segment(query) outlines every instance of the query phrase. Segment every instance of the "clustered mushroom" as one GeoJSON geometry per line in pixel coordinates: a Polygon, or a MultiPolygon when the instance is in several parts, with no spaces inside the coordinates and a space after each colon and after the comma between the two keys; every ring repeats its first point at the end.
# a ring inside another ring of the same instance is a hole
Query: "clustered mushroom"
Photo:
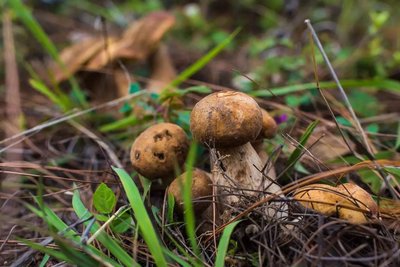
{"type": "Polygon", "coordinates": [[[160,179],[163,186],[167,186],[173,179],[178,168],[182,168],[184,162],[185,162],[189,146],[189,141],[184,130],[177,125],[170,123],[160,123],[150,127],[140,134],[135,140],[131,148],[131,155],[130,153],[131,162],[134,168],[138,173],[147,178],[154,181],[160,179]]]}
{"type": "MultiPolygon", "coordinates": [[[[265,110],[261,109],[253,98],[241,92],[227,91],[221,91],[206,96],[195,105],[191,113],[190,122],[190,129],[194,139],[210,149],[211,167],[211,175],[199,169],[193,169],[191,189],[194,211],[198,214],[210,209],[213,193],[217,194],[219,202],[219,213],[226,209],[221,205],[235,206],[240,202],[242,196],[259,196],[263,194],[271,194],[282,196],[281,188],[274,180],[276,176],[274,170],[263,172],[263,165],[268,161],[268,156],[262,146],[264,138],[271,138],[276,134],[277,126],[274,120],[265,110]]],[[[177,171],[185,171],[184,163],[188,152],[189,142],[184,130],[177,125],[170,123],[159,123],[150,127],[139,135],[134,142],[131,149],[131,161],[134,168],[138,173],[153,181],[161,179],[161,188],[165,189],[169,184],[168,193],[174,196],[178,211],[183,212],[183,203],[182,186],[187,183],[187,172],[175,178],[177,171]]],[[[304,209],[310,209],[328,216],[336,215],[340,218],[356,224],[368,222],[369,216],[375,216],[378,210],[377,204],[367,192],[355,184],[347,183],[335,187],[324,184],[313,184],[298,189],[293,193],[293,197],[304,209]]],[[[265,215],[282,217],[287,214],[287,204],[271,204],[265,208],[265,215]]]]}
{"type": "MultiPolygon", "coordinates": [[[[196,213],[199,213],[205,210],[210,206],[212,199],[213,188],[212,187],[212,182],[210,178],[208,173],[197,168],[193,170],[192,175],[191,193],[193,202],[193,208],[196,213]]],[[[167,192],[174,196],[178,210],[182,212],[184,210],[182,189],[187,182],[188,174],[186,172],[176,178],[170,185],[167,192]]]]}
{"type": "MultiPolygon", "coordinates": [[[[190,128],[194,139],[202,143],[210,148],[215,148],[217,159],[212,164],[212,178],[214,183],[218,188],[218,194],[221,195],[221,202],[230,205],[236,205],[240,200],[240,195],[255,195],[261,192],[269,194],[281,194],[281,188],[262,173],[263,163],[251,143],[257,139],[257,137],[266,135],[270,136],[274,130],[267,129],[263,129],[263,114],[262,110],[253,98],[241,92],[225,91],[213,93],[205,97],[196,104],[191,112],[190,128]]],[[[268,209],[268,214],[272,215],[276,213],[276,209],[268,209]]]]}
{"type": "MultiPolygon", "coordinates": [[[[240,195],[255,195],[261,192],[267,193],[281,194],[281,188],[272,181],[275,177],[267,177],[261,172],[265,158],[261,159],[251,143],[256,140],[260,142],[265,138],[270,138],[275,135],[277,127],[273,119],[266,111],[261,109],[253,98],[243,93],[230,91],[226,91],[210,94],[197,103],[192,111],[190,121],[190,128],[194,139],[209,147],[214,149],[218,156],[217,162],[213,162],[212,174],[209,175],[198,169],[193,170],[192,185],[193,200],[201,200],[193,206],[197,212],[206,209],[212,201],[209,197],[213,194],[213,185],[216,185],[217,193],[220,197],[221,202],[232,206],[240,200],[240,195]]],[[[189,142],[184,131],[177,125],[169,123],[159,123],[148,128],[137,137],[131,149],[131,161],[134,168],[138,173],[151,180],[162,180],[161,187],[164,188],[170,184],[168,191],[175,197],[178,209],[182,209],[181,185],[185,183],[185,173],[173,180],[177,169],[184,170],[183,164],[187,155],[189,142]]]]}

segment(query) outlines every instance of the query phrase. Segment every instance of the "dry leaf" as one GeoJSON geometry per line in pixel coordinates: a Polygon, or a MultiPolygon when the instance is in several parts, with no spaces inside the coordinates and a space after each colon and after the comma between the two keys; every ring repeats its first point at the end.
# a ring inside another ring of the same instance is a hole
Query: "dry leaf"
{"type": "MultiPolygon", "coordinates": [[[[91,38],[79,43],[77,43],[64,49],[60,55],[60,59],[63,63],[65,67],[63,70],[58,63],[52,62],[50,68],[53,72],[55,81],[58,83],[67,79],[72,75],[82,68],[89,60],[105,46],[105,42],[103,37],[99,37],[95,38],[91,38]]],[[[108,44],[112,43],[115,39],[109,37],[108,44]]]]}
{"type": "Polygon", "coordinates": [[[124,33],[122,37],[118,41],[111,43],[108,47],[107,51],[103,50],[98,54],[87,64],[87,68],[93,70],[97,70],[103,67],[107,64],[117,59],[142,60],[146,59],[156,48],[164,35],[175,23],[175,18],[171,15],[169,13],[160,11],[152,13],[132,24],[124,33]]]}
{"type": "Polygon", "coordinates": [[[63,81],[80,70],[100,70],[108,63],[118,59],[137,60],[143,60],[148,58],[158,46],[163,36],[175,23],[175,18],[167,12],[154,12],[133,23],[120,37],[109,37],[106,44],[103,36],[90,38],[66,48],[60,53],[60,58],[64,65],[64,69],[55,62],[50,63],[48,68],[53,74],[55,82],[59,83],[63,81]]]}

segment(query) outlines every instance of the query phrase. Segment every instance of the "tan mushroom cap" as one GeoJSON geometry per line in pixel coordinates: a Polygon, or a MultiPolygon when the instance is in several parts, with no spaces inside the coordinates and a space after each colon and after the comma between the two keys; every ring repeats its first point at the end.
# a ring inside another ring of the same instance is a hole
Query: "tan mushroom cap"
{"type": "Polygon", "coordinates": [[[298,189],[294,194],[294,199],[298,201],[304,207],[329,216],[337,214],[340,218],[355,224],[360,224],[368,222],[366,215],[368,213],[375,214],[378,210],[377,205],[368,192],[367,192],[355,184],[346,183],[335,187],[324,184],[313,184],[298,189]]]}
{"type": "MultiPolygon", "coordinates": [[[[194,200],[193,207],[196,212],[201,212],[210,206],[212,198],[213,189],[212,188],[212,182],[207,173],[199,169],[193,170],[191,193],[192,193],[192,199],[194,200]]],[[[182,187],[186,182],[186,172],[176,178],[170,185],[167,192],[171,194],[175,197],[176,205],[180,211],[183,211],[183,195],[182,197],[183,187],[182,187]]]]}
{"type": "Polygon", "coordinates": [[[259,134],[262,128],[262,112],[256,101],[251,97],[241,92],[227,91],[222,91],[211,94],[205,97],[196,104],[191,112],[190,127],[193,136],[197,141],[217,147],[225,147],[240,146],[248,142],[254,141],[259,134]]]}
{"type": "Polygon", "coordinates": [[[372,214],[374,214],[378,212],[378,206],[369,193],[359,186],[353,183],[342,183],[344,184],[340,184],[337,188],[342,192],[345,194],[350,196],[350,201],[360,207],[360,208],[369,210],[372,214]]]}
{"type": "Polygon", "coordinates": [[[272,138],[276,135],[278,126],[274,119],[265,109],[261,109],[262,113],[262,129],[258,138],[256,139],[263,138],[268,138],[268,139],[272,138]]]}
{"type": "Polygon", "coordinates": [[[160,178],[167,179],[174,177],[176,166],[182,166],[186,158],[189,146],[189,141],[183,129],[177,125],[170,123],[159,123],[148,128],[137,137],[132,146],[130,156],[132,165],[137,172],[147,178],[153,180],[160,178]]]}

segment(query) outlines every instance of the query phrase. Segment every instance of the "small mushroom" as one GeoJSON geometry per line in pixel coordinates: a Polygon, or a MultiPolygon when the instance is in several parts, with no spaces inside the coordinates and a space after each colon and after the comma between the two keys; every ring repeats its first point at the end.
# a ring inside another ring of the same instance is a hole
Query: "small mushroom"
{"type": "MultiPolygon", "coordinates": [[[[192,180],[191,191],[193,203],[193,208],[196,213],[200,213],[207,209],[210,205],[212,200],[212,192],[213,194],[212,182],[207,173],[199,169],[194,169],[192,175],[192,180]]],[[[182,212],[184,210],[183,201],[183,187],[187,180],[187,172],[186,172],[176,178],[170,185],[167,192],[174,196],[178,210],[182,212]]]]}
{"type": "MultiPolygon", "coordinates": [[[[262,129],[256,140],[252,142],[251,143],[254,148],[259,156],[263,165],[267,164],[269,157],[268,153],[265,151],[264,144],[264,139],[270,139],[276,136],[278,126],[274,119],[266,110],[262,109],[261,108],[262,114],[262,129]]],[[[276,177],[275,168],[274,170],[273,166],[269,166],[269,168],[265,169],[265,175],[266,175],[270,178],[275,179],[276,177]]]]}
{"type": "Polygon", "coordinates": [[[177,125],[170,123],[160,123],[150,127],[140,134],[135,140],[131,148],[131,152],[130,156],[131,162],[134,168],[138,173],[151,180],[162,179],[162,185],[168,185],[175,175],[175,169],[182,166],[185,161],[188,152],[189,142],[183,129],[177,125]]]}
{"type": "Polygon", "coordinates": [[[212,178],[222,196],[221,201],[227,204],[233,204],[238,203],[240,199],[238,195],[242,194],[249,195],[254,195],[262,191],[270,193],[281,193],[280,187],[266,179],[261,172],[262,167],[262,162],[254,149],[250,143],[258,137],[262,129],[262,112],[256,101],[252,97],[240,92],[224,91],[211,94],[199,101],[194,107],[191,114],[190,127],[194,139],[202,143],[211,148],[215,148],[218,159],[211,163],[213,169],[212,178]]]}
{"type": "Polygon", "coordinates": [[[377,205],[370,195],[360,187],[354,184],[347,183],[336,187],[324,184],[313,184],[297,189],[294,195],[294,199],[298,201],[304,207],[328,216],[338,215],[339,218],[343,219],[355,224],[360,224],[368,222],[366,215],[368,213],[374,215],[377,213],[378,209],[377,205]],[[364,211],[359,211],[360,209],[364,211]]]}
{"type": "Polygon", "coordinates": [[[278,127],[277,124],[274,119],[265,109],[261,109],[262,115],[262,129],[257,139],[270,139],[276,136],[277,131],[278,127]]]}
{"type": "MultiPolygon", "coordinates": [[[[376,215],[378,211],[378,206],[369,193],[362,188],[357,185],[353,183],[344,183],[337,187],[342,193],[349,196],[348,200],[354,205],[366,211],[372,215],[376,215]]],[[[345,209],[342,212],[341,218],[346,219],[350,221],[355,221],[352,219],[355,215],[361,218],[357,221],[361,221],[366,219],[364,212],[354,212],[353,210],[345,209]]]]}

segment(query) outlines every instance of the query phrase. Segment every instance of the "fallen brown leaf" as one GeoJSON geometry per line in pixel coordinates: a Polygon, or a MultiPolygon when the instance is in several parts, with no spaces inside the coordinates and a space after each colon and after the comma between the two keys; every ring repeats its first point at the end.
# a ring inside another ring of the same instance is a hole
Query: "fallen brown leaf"
{"type": "Polygon", "coordinates": [[[175,22],[175,18],[167,12],[159,11],[150,14],[136,22],[132,23],[130,27],[126,30],[120,39],[112,43],[108,46],[107,51],[103,50],[93,58],[89,62],[86,67],[90,70],[96,70],[100,69],[109,63],[118,59],[143,60],[147,58],[150,54],[154,52],[165,33],[170,29],[171,29],[175,22]]]}
{"type": "MultiPolygon", "coordinates": [[[[61,52],[60,57],[61,62],[65,65],[63,69],[58,63],[54,62],[51,63],[52,67],[49,69],[52,69],[54,77],[54,81],[57,83],[61,82],[67,79],[74,74],[79,70],[97,53],[105,46],[104,38],[100,37],[94,37],[75,44],[66,48],[61,52]]],[[[115,38],[109,38],[108,44],[115,42],[115,38]]]]}

